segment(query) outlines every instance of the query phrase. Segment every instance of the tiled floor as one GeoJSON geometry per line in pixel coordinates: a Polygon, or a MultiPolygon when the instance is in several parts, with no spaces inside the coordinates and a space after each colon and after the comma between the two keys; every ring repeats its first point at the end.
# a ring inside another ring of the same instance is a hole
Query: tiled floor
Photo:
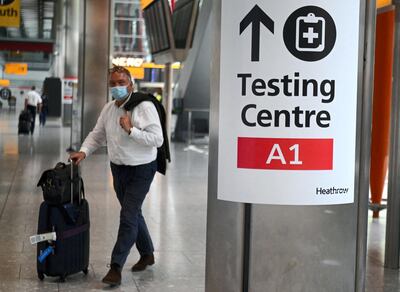
{"type": "MultiPolygon", "coordinates": [[[[88,277],[81,274],[68,277],[67,283],[60,283],[54,278],[47,278],[42,282],[37,279],[36,270],[36,248],[30,245],[28,238],[36,232],[38,208],[42,200],[41,191],[35,186],[42,171],[53,166],[59,161],[65,161],[68,157],[65,150],[69,145],[69,129],[61,127],[58,121],[50,120],[45,128],[38,128],[33,136],[16,136],[17,113],[2,109],[0,113],[0,233],[0,291],[87,291],[110,290],[100,282],[107,270],[107,265],[118,227],[119,208],[112,187],[112,181],[106,155],[102,154],[95,155],[86,160],[82,166],[87,195],[91,209],[91,240],[90,271],[88,277]]],[[[173,160],[166,177],[157,175],[143,208],[156,249],[156,265],[145,272],[134,274],[129,271],[129,267],[137,261],[138,255],[135,250],[131,253],[123,273],[123,284],[112,291],[166,292],[185,292],[204,291],[206,213],[207,153],[196,148],[187,150],[183,144],[172,144],[173,160]]],[[[367,292],[391,292],[400,291],[399,271],[383,270],[383,259],[385,224],[385,212],[377,221],[370,218],[368,243],[367,292]]]]}
{"type": "Polygon", "coordinates": [[[369,217],[368,240],[367,267],[367,283],[366,292],[396,292],[400,291],[400,274],[399,270],[383,269],[384,258],[385,240],[386,218],[386,211],[382,211],[379,219],[372,219],[372,213],[369,217]]]}
{"type": "MultiPolygon", "coordinates": [[[[58,283],[56,278],[46,278],[42,283],[37,279],[36,268],[36,247],[29,244],[29,236],[36,233],[38,208],[42,200],[41,190],[35,186],[42,171],[53,166],[59,161],[66,161],[67,157],[65,150],[69,145],[69,129],[60,127],[58,121],[49,121],[45,128],[38,128],[33,136],[17,136],[17,114],[3,109],[0,114],[0,233],[0,291],[90,291],[108,289],[100,281],[107,271],[112,247],[116,236],[119,219],[119,208],[112,186],[112,180],[106,155],[102,154],[90,156],[82,165],[87,197],[91,207],[91,238],[90,271],[87,277],[82,274],[68,277],[67,283],[58,283]]],[[[156,264],[145,272],[134,274],[128,270],[138,259],[138,252],[133,249],[123,272],[122,286],[112,291],[162,291],[181,292],[194,291],[204,291],[205,243],[206,213],[207,155],[191,151],[184,151],[185,144],[172,145],[174,160],[170,166],[166,177],[157,174],[145,203],[143,209],[156,249],[156,264]]]]}

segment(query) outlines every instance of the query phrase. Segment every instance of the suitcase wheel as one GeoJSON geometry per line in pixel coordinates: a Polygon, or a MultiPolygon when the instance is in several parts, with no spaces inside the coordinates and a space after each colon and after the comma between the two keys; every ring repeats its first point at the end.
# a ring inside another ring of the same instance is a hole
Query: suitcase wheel
{"type": "Polygon", "coordinates": [[[44,279],[44,274],[40,272],[38,273],[38,277],[42,282],[44,279]]]}
{"type": "Polygon", "coordinates": [[[86,275],[88,274],[88,268],[86,268],[81,271],[86,275]]]}
{"type": "Polygon", "coordinates": [[[66,275],[61,275],[59,279],[59,282],[64,283],[66,280],[66,275]]]}

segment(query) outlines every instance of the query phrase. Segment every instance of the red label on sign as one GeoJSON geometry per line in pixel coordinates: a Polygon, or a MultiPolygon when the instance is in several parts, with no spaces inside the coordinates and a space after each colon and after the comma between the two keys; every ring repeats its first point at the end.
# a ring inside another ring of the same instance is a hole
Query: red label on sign
{"type": "Polygon", "coordinates": [[[256,138],[238,137],[238,155],[237,168],[256,169],[291,170],[333,170],[333,139],[278,138],[256,138]]]}

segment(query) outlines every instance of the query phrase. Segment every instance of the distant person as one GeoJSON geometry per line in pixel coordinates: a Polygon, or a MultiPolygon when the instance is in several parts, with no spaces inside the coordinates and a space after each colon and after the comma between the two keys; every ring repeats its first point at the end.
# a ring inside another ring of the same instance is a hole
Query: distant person
{"type": "Polygon", "coordinates": [[[20,100],[22,100],[23,102],[24,98],[25,92],[22,90],[20,92],[20,100]]]}
{"type": "Polygon", "coordinates": [[[31,126],[30,130],[31,136],[34,132],[36,115],[37,110],[39,113],[41,109],[40,107],[42,102],[42,100],[39,94],[35,91],[36,87],[32,86],[30,91],[26,94],[25,103],[25,109],[29,111],[31,115],[31,126]]]}
{"type": "Polygon", "coordinates": [[[45,126],[47,116],[48,112],[48,96],[46,92],[47,91],[43,91],[41,98],[42,100],[41,106],[41,110],[39,116],[39,120],[40,126],[45,126]]]}

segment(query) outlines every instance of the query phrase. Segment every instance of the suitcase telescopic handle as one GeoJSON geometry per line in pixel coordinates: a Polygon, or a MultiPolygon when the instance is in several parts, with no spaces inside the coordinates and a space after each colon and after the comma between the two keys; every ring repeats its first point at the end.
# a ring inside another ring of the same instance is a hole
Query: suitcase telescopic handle
{"type": "MultiPolygon", "coordinates": [[[[70,170],[71,189],[71,204],[75,203],[74,202],[74,161],[72,160],[68,160],[70,163],[71,172],[70,170]]],[[[82,187],[84,187],[80,184],[82,184],[82,179],[79,179],[78,186],[79,193],[78,194],[78,200],[79,206],[81,203],[81,191],[83,192],[83,196],[85,196],[85,192],[82,187]]],[[[78,170],[76,170],[79,174],[79,167],[77,164],[76,169],[78,170]]]]}
{"type": "MultiPolygon", "coordinates": [[[[81,187],[82,189],[81,182],[81,178],[79,178],[78,187],[78,191],[79,189],[78,194],[78,200],[80,206],[81,204],[81,190],[82,192],[81,187]]],[[[77,168],[79,167],[78,165],[77,168]]],[[[79,169],[78,170],[79,172],[79,169]]]]}
{"type": "Polygon", "coordinates": [[[71,197],[71,204],[73,204],[73,184],[74,186],[73,177],[73,161],[71,161],[70,164],[70,180],[71,184],[70,188],[71,194],[70,193],[71,197]]]}
{"type": "MultiPolygon", "coordinates": [[[[74,163],[72,160],[70,163],[70,174],[71,188],[70,186],[71,194],[71,204],[73,204],[74,184],[74,177],[73,175],[74,163]]],[[[81,203],[81,179],[79,179],[78,186],[79,193],[78,194],[78,200],[79,206],[81,203]]],[[[78,165],[77,168],[79,167],[78,165]]],[[[77,170],[78,172],[78,169],[77,170]]]]}

